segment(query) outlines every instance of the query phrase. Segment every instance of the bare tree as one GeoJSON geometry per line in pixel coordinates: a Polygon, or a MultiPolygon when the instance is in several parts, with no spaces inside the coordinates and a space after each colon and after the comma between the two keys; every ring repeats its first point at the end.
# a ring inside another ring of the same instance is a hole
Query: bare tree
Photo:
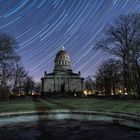
{"type": "Polygon", "coordinates": [[[120,62],[121,61],[117,60],[110,59],[106,61],[101,64],[97,72],[95,77],[96,79],[96,86],[97,90],[103,92],[101,93],[105,93],[105,95],[111,95],[112,91],[115,95],[117,91],[116,91],[119,87],[122,80],[121,79],[121,69],[120,62]]]}
{"type": "Polygon", "coordinates": [[[40,82],[36,82],[34,87],[35,93],[40,94],[41,94],[41,88],[42,90],[41,83],[40,82]]]}
{"type": "Polygon", "coordinates": [[[15,50],[18,46],[18,45],[14,38],[6,34],[0,34],[0,80],[1,86],[7,87],[7,84],[10,77],[11,69],[10,71],[13,61],[16,61],[14,60],[18,61],[20,57],[16,54],[15,50]]]}
{"type": "Polygon", "coordinates": [[[15,47],[16,49],[18,46],[18,45],[14,38],[6,34],[0,34],[0,65],[1,63],[1,62],[5,61],[14,60],[12,59],[17,59],[18,57],[15,51],[15,47]]]}
{"type": "Polygon", "coordinates": [[[28,76],[27,76],[25,81],[24,82],[24,90],[27,96],[28,95],[30,94],[31,95],[35,85],[35,82],[34,82],[32,77],[28,76]]]}
{"type": "Polygon", "coordinates": [[[140,53],[140,14],[135,13],[133,14],[123,15],[119,17],[120,18],[105,30],[105,34],[103,38],[100,39],[94,48],[97,49],[101,49],[120,58],[123,63],[123,74],[125,82],[125,86],[129,95],[131,95],[132,92],[136,94],[137,97],[139,92],[140,94],[140,83],[139,85],[140,77],[140,69],[139,65],[140,53]]]}
{"type": "MultiPolygon", "coordinates": [[[[34,82],[31,77],[28,76],[28,74],[24,68],[21,64],[20,62],[20,58],[17,54],[16,51],[16,47],[17,49],[18,45],[14,38],[6,34],[0,34],[0,92],[5,93],[7,92],[9,95],[8,88],[9,86],[13,88],[12,92],[13,91],[20,94],[23,90],[24,91],[28,94],[33,92],[32,91],[34,87],[34,82]]],[[[2,99],[4,97],[2,93],[1,95],[2,99]]],[[[6,96],[7,98],[7,95],[6,96]]]]}
{"type": "Polygon", "coordinates": [[[10,71],[11,73],[10,68],[10,64],[8,63],[3,62],[2,64],[1,62],[0,69],[0,86],[5,87],[7,87],[10,76],[10,71]]]}
{"type": "Polygon", "coordinates": [[[9,93],[10,95],[9,89],[9,85],[12,75],[13,60],[14,61],[18,61],[20,58],[16,53],[15,49],[19,46],[18,45],[14,38],[6,34],[0,34],[0,89],[1,97],[6,99],[7,101],[9,98],[9,93]]]}
{"type": "Polygon", "coordinates": [[[94,81],[91,76],[89,76],[85,78],[84,84],[86,89],[91,91],[91,90],[95,89],[95,85],[94,81]]]}
{"type": "Polygon", "coordinates": [[[13,90],[18,91],[16,90],[20,91],[22,89],[24,82],[25,81],[28,74],[27,72],[22,65],[17,62],[15,62],[13,66],[12,72],[12,76],[13,90]]]}

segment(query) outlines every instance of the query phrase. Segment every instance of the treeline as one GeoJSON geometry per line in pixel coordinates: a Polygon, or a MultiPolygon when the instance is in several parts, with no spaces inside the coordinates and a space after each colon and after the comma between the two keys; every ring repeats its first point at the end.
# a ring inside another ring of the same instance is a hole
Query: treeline
{"type": "Polygon", "coordinates": [[[124,92],[128,94],[130,96],[134,96],[138,98],[140,97],[140,13],[132,13],[134,14],[122,15],[114,22],[105,29],[104,34],[97,43],[94,48],[95,49],[99,49],[112,55],[118,59],[110,59],[102,63],[97,72],[95,78],[95,83],[97,91],[105,94],[106,95],[110,95],[111,93],[116,94],[117,94],[119,88],[120,92],[124,92]]]}
{"type": "Polygon", "coordinates": [[[6,34],[0,34],[0,100],[8,100],[10,95],[13,94],[21,94],[23,91],[25,94],[29,94],[33,90],[35,86],[35,82],[33,81],[32,77],[30,77],[28,73],[22,65],[21,62],[20,56],[16,53],[16,49],[18,49],[18,44],[14,38],[6,34]]]}

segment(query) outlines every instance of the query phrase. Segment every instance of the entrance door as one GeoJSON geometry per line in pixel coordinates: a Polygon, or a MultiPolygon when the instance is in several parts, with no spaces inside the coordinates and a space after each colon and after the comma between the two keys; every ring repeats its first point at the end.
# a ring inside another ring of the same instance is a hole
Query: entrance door
{"type": "Polygon", "coordinates": [[[61,92],[65,92],[65,85],[63,84],[61,84],[61,92]]]}

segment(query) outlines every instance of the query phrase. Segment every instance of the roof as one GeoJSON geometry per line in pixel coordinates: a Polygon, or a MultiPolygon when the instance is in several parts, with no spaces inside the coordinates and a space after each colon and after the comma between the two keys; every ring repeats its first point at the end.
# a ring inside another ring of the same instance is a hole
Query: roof
{"type": "Polygon", "coordinates": [[[55,63],[57,61],[65,60],[66,61],[70,61],[70,58],[68,54],[64,48],[62,48],[56,55],[55,59],[55,63]]]}
{"type": "MultiPolygon", "coordinates": [[[[64,72],[63,70],[64,74],[74,76],[78,76],[80,74],[74,73],[67,73],[65,70],[64,72]]],[[[46,76],[61,75],[61,73],[57,73],[54,72],[46,74],[46,76]]]]}

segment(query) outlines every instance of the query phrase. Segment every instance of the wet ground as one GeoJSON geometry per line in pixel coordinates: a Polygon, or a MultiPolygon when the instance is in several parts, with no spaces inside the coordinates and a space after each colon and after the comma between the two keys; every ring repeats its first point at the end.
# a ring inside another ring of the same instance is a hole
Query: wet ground
{"type": "Polygon", "coordinates": [[[15,125],[11,125],[5,126],[0,128],[0,140],[140,140],[140,130],[127,127],[123,126],[121,126],[109,123],[102,122],[88,121],[68,120],[61,120],[57,121],[53,120],[48,120],[50,121],[46,121],[35,123],[20,123],[15,125]]]}

